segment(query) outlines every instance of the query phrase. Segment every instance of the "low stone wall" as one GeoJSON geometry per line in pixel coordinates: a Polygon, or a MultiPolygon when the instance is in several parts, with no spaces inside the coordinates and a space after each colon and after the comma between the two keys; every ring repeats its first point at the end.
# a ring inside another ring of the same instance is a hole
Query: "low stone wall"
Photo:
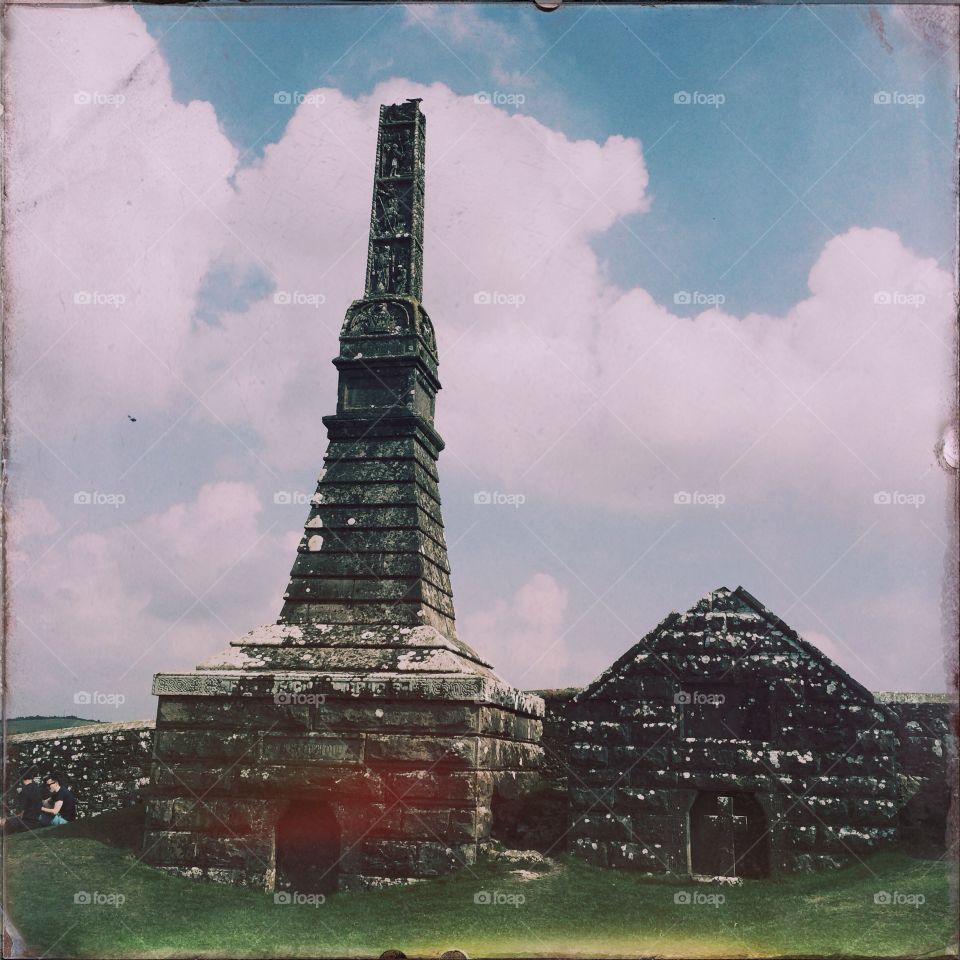
{"type": "Polygon", "coordinates": [[[541,775],[544,780],[565,788],[567,783],[571,729],[568,708],[573,697],[583,689],[579,687],[569,687],[526,691],[542,698],[545,704],[541,742],[543,756],[541,775]]]}
{"type": "Polygon", "coordinates": [[[60,773],[76,795],[79,816],[91,816],[139,803],[141,790],[149,782],[155,722],[141,720],[121,723],[102,723],[13,735],[5,738],[5,807],[8,813],[14,807],[22,768],[34,767],[41,776],[55,771],[60,773]]]}
{"type": "Polygon", "coordinates": [[[956,827],[958,808],[957,788],[957,700],[944,694],[881,692],[875,694],[877,701],[890,709],[899,746],[897,753],[901,799],[900,818],[902,841],[908,851],[918,856],[937,857],[957,844],[956,827]]]}
{"type": "Polygon", "coordinates": [[[894,711],[898,721],[894,728],[900,742],[898,756],[901,772],[908,776],[944,778],[948,757],[956,752],[957,701],[945,694],[879,692],[874,695],[878,702],[886,705],[894,711]]]}
{"type": "MultiPolygon", "coordinates": [[[[957,760],[957,700],[945,694],[890,692],[877,692],[876,701],[889,709],[890,727],[897,740],[896,757],[898,776],[901,836],[905,847],[913,854],[921,856],[939,856],[957,840],[948,835],[949,825],[957,820],[957,793],[951,785],[956,782],[957,760]]],[[[581,687],[531,691],[545,699],[546,711],[543,722],[544,780],[552,787],[566,787],[573,729],[569,703],[581,687]]]]}
{"type": "MultiPolygon", "coordinates": [[[[148,784],[154,736],[154,722],[141,720],[122,723],[104,723],[8,736],[5,742],[6,794],[5,812],[11,813],[21,767],[34,765],[41,775],[58,769],[76,789],[80,813],[87,817],[141,802],[141,789],[148,784]]],[[[919,855],[937,855],[943,851],[948,825],[956,819],[957,797],[951,787],[956,775],[956,700],[947,695],[892,692],[875,693],[876,700],[891,710],[893,731],[898,741],[897,759],[902,797],[901,826],[905,846],[919,855]]],[[[543,755],[542,777],[548,797],[541,792],[524,802],[520,798],[500,808],[512,843],[557,848],[558,830],[552,825],[544,832],[550,843],[539,842],[525,821],[542,825],[543,813],[533,818],[527,807],[545,802],[557,806],[557,791],[566,791],[570,737],[569,702],[580,688],[528,691],[546,700],[542,739],[543,755]]]]}

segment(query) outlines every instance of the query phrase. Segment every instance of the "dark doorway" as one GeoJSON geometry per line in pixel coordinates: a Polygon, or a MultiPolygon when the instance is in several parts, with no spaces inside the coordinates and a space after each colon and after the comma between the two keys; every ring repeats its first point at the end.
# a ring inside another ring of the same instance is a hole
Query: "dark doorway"
{"type": "Polygon", "coordinates": [[[556,855],[564,850],[571,819],[569,793],[565,786],[552,785],[548,782],[542,782],[534,788],[517,797],[504,797],[495,789],[491,804],[492,819],[490,833],[491,839],[500,841],[510,849],[534,850],[547,855],[556,855]]]}
{"type": "Polygon", "coordinates": [[[338,862],[340,858],[341,838],[337,819],[330,804],[305,799],[293,801],[276,828],[276,890],[308,894],[336,892],[337,887],[338,862]]]}
{"type": "Polygon", "coordinates": [[[752,795],[700,792],[690,811],[690,840],[691,872],[698,875],[755,878],[766,876],[769,872],[769,835],[764,814],[760,805],[752,795]]]}

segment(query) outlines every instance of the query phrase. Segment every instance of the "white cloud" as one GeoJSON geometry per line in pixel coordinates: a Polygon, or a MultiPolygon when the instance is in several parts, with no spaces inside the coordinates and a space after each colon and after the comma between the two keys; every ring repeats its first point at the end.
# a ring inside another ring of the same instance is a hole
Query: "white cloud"
{"type": "Polygon", "coordinates": [[[13,709],[29,711],[52,703],[69,704],[75,691],[122,693],[135,714],[148,715],[151,701],[144,680],[155,669],[189,668],[257,623],[275,619],[292,550],[286,527],[259,523],[260,503],[254,488],[246,483],[222,482],[204,485],[192,500],[128,523],[123,508],[99,507],[113,512],[112,526],[93,531],[83,529],[93,505],[73,506],[81,525],[47,553],[42,542],[26,545],[16,524],[10,539],[10,568],[18,578],[11,593],[11,677],[13,709]]]}
{"type": "MultiPolygon", "coordinates": [[[[91,422],[119,404],[174,407],[203,393],[202,416],[255,436],[261,460],[273,465],[316,465],[323,436],[318,416],[333,406],[335,374],[330,363],[344,309],[362,290],[377,105],[413,95],[423,96],[429,127],[425,302],[437,325],[445,392],[439,400],[438,423],[449,443],[445,469],[464,469],[529,494],[636,510],[667,509],[677,488],[722,490],[731,502],[751,502],[787,491],[820,498],[843,510],[869,503],[871,490],[914,485],[931,462],[946,406],[952,287],[949,274],[911,252],[890,230],[855,228],[827,243],[810,273],[810,296],[782,316],[732,316],[715,307],[692,319],[679,318],[640,289],[622,290],[611,283],[590,244],[621,218],[646,209],[648,177],[639,142],[614,135],[604,143],[574,141],[534,120],[456,95],[444,86],[391,81],[360,99],[324,89],[322,102],[304,101],[264,159],[227,182],[237,160],[208,104],[175,105],[165,67],[132,11],[126,11],[125,55],[111,73],[79,42],[69,47],[69,71],[47,56],[29,60],[20,42],[14,48],[14,157],[37,154],[47,124],[72,131],[57,147],[58,189],[43,166],[10,179],[14,210],[10,241],[16,367],[21,370],[56,343],[18,387],[14,404],[43,436],[91,422]],[[212,327],[190,322],[197,286],[211,264],[229,262],[264,267],[279,289],[321,294],[321,305],[278,306],[269,295],[212,327]],[[70,99],[80,76],[90,88],[124,92],[129,102],[118,107],[76,106],[70,99]],[[124,307],[73,305],[70,291],[81,285],[93,291],[127,291],[124,307]],[[477,293],[504,294],[520,305],[475,304],[477,293]],[[23,116],[37,105],[39,122],[23,116]]],[[[59,36],[88,22],[63,12],[59,36]]],[[[100,44],[108,31],[102,18],[89,32],[100,44]]]]}
{"type": "Polygon", "coordinates": [[[534,574],[507,600],[498,600],[491,608],[466,615],[458,620],[458,632],[481,656],[490,661],[507,681],[523,689],[537,689],[560,685],[568,672],[573,653],[564,634],[567,616],[568,593],[551,575],[539,572],[534,574]]]}
{"type": "Polygon", "coordinates": [[[639,143],[615,136],[603,144],[572,141],[532,120],[458,97],[445,88],[391,82],[360,101],[327,89],[323,109],[302,107],[285,135],[257,167],[238,175],[232,228],[271,263],[281,288],[324,292],[324,306],[277,309],[269,299],[199,335],[196,355],[208,365],[200,380],[210,380],[226,361],[263,337],[207,396],[219,416],[238,426],[253,425],[267,446],[268,463],[302,464],[323,442],[316,412],[332,408],[335,373],[327,364],[344,307],[361,289],[376,105],[412,94],[424,96],[429,132],[425,302],[437,326],[445,391],[438,401],[438,424],[448,443],[444,469],[464,471],[544,499],[599,504],[636,511],[668,509],[676,489],[723,490],[731,503],[750,503],[788,491],[842,511],[871,508],[874,490],[892,488],[938,491],[936,474],[920,479],[931,464],[947,401],[952,282],[948,274],[906,248],[891,230],[855,228],[829,242],[810,271],[810,296],[782,316],[732,316],[714,307],[689,320],[677,316],[642,289],[621,290],[610,283],[590,244],[619,218],[646,208],[648,179],[639,143]],[[503,305],[474,303],[476,293],[505,295],[503,305]]]}
{"type": "Polygon", "coordinates": [[[8,513],[8,530],[12,536],[22,540],[34,537],[50,537],[59,530],[60,524],[57,519],[42,500],[35,498],[26,498],[17,501],[13,510],[8,513]]]}
{"type": "Polygon", "coordinates": [[[227,182],[238,155],[221,131],[210,103],[196,101],[185,106],[173,101],[167,65],[134,10],[20,9],[8,17],[7,74],[7,225],[11,242],[6,246],[14,410],[45,438],[97,422],[109,411],[154,408],[172,401],[181,387],[172,371],[182,367],[190,336],[190,307],[213,252],[222,245],[224,231],[217,218],[232,192],[227,182]]]}

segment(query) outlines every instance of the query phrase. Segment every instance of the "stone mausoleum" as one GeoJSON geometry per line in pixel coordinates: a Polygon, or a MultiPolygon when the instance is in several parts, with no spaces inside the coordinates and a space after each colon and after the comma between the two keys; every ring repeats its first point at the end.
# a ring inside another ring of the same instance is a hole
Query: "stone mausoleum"
{"type": "Polygon", "coordinates": [[[143,859],[176,874],[280,890],[318,892],[436,875],[474,860],[489,834],[494,799],[522,791],[538,767],[543,701],[511,688],[457,635],[438,487],[437,458],[444,444],[434,427],[434,398],[440,388],[436,339],[430,319],[421,305],[425,119],[416,100],[381,108],[364,298],[350,306],[340,335],[337,413],[324,419],[330,442],[278,620],[233,642],[229,650],[187,673],[157,674],[153,689],[159,699],[143,859]]]}
{"type": "MultiPolygon", "coordinates": [[[[655,873],[702,876],[751,877],[840,865],[898,841],[900,813],[907,799],[898,759],[897,715],[741,587],[716,589],[685,613],[671,613],[589,686],[575,695],[564,710],[573,852],[596,864],[655,873]]],[[[946,765],[941,751],[941,776],[946,765]]]]}

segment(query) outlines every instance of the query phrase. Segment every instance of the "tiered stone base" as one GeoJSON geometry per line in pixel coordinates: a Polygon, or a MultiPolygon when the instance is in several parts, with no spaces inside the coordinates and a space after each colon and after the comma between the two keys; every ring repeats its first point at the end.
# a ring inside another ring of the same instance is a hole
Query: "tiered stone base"
{"type": "Polygon", "coordinates": [[[492,808],[500,794],[513,795],[537,777],[543,702],[483,676],[366,675],[254,672],[248,669],[157,675],[154,691],[160,698],[144,860],[171,873],[273,890],[284,886],[277,872],[277,826],[291,808],[333,811],[338,845],[327,872],[328,887],[340,889],[429,877],[475,862],[479,846],[489,837],[492,808]]]}

